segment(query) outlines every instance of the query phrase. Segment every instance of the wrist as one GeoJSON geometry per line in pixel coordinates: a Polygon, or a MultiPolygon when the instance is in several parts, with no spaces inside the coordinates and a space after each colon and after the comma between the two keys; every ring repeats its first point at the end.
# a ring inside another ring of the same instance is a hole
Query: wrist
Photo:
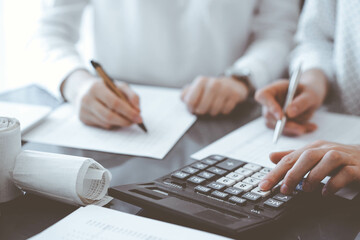
{"type": "Polygon", "coordinates": [[[250,93],[250,90],[248,85],[244,82],[235,77],[231,76],[233,77],[229,77],[231,80],[235,82],[235,84],[239,86],[240,92],[239,90],[240,101],[244,101],[245,100],[249,97],[250,93]]]}
{"type": "Polygon", "coordinates": [[[250,96],[248,95],[252,95],[255,93],[255,89],[251,82],[251,71],[248,69],[247,68],[239,69],[232,67],[230,67],[224,72],[224,76],[231,78],[239,83],[240,83],[246,94],[245,93],[245,98],[244,100],[248,98],[250,96]]]}
{"type": "Polygon", "coordinates": [[[95,82],[98,80],[91,74],[86,70],[82,69],[78,69],[80,70],[76,70],[72,73],[65,79],[61,85],[61,93],[64,99],[69,102],[74,103],[78,99],[79,95],[83,95],[86,90],[95,82]]]}

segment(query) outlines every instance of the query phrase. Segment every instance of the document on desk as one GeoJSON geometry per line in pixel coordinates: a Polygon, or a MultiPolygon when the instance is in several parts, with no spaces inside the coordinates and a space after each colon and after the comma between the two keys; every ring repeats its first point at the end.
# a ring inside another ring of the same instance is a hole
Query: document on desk
{"type": "Polygon", "coordinates": [[[23,134],[39,123],[48,115],[49,115],[52,109],[49,107],[37,105],[28,104],[24,104],[11,102],[2,102],[4,101],[0,102],[0,116],[1,116],[19,119],[21,131],[23,134]]]}
{"type": "Polygon", "coordinates": [[[197,230],[159,221],[125,213],[110,209],[96,206],[89,206],[80,208],[55,224],[29,240],[46,240],[50,239],[55,240],[107,240],[116,239],[139,240],[176,240],[191,239],[226,240],[227,238],[197,230]]]}
{"type": "MultiPolygon", "coordinates": [[[[354,116],[331,113],[320,111],[315,114],[312,121],[318,125],[318,129],[312,133],[307,134],[299,137],[291,137],[281,136],[276,145],[272,141],[274,130],[268,129],[265,125],[264,118],[261,117],[232,132],[226,136],[213,143],[191,156],[193,158],[199,160],[213,154],[217,154],[254,163],[271,168],[275,166],[269,159],[269,153],[278,151],[296,149],[300,148],[317,140],[324,140],[347,144],[360,144],[360,121],[360,117],[354,116]]],[[[348,190],[346,194],[350,198],[355,197],[348,190]]]]}
{"type": "Polygon", "coordinates": [[[75,110],[71,105],[65,104],[48,117],[45,122],[24,136],[24,139],[28,141],[84,149],[130,155],[150,157],[160,159],[164,158],[165,156],[188,129],[195,121],[196,117],[188,112],[185,105],[181,102],[180,95],[181,91],[177,89],[141,86],[136,85],[132,87],[140,97],[142,116],[148,129],[148,133],[144,133],[138,126],[134,125],[130,127],[113,130],[105,130],[84,125],[78,118],[75,110]]]}

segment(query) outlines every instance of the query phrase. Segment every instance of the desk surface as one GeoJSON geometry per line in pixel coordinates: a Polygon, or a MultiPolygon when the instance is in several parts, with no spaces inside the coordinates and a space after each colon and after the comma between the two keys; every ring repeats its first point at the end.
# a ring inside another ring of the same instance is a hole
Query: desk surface
{"type": "MultiPolygon", "coordinates": [[[[190,155],[235,129],[254,119],[260,115],[260,108],[253,102],[247,102],[237,108],[234,113],[228,116],[213,118],[204,117],[199,119],[181,139],[163,160],[157,160],[146,158],[120,155],[32,143],[24,143],[23,148],[28,149],[83,156],[93,158],[110,170],[113,176],[112,186],[131,183],[151,181],[183,166],[192,162],[190,155]]],[[[296,240],[315,239],[336,239],[351,240],[355,238],[360,229],[360,206],[341,202],[333,203],[329,201],[312,210],[310,215],[303,214],[292,217],[281,231],[275,231],[270,239],[292,239],[296,240]]],[[[0,223],[0,239],[10,240],[15,239],[26,239],[40,232],[50,226],[76,209],[76,207],[60,203],[40,197],[28,194],[8,203],[0,205],[1,210],[0,223]]],[[[56,107],[59,103],[43,90],[35,86],[29,87],[0,95],[0,100],[46,105],[56,107]]],[[[115,199],[110,203],[110,208],[134,214],[138,213],[141,209],[137,207],[115,199]]],[[[269,234],[263,238],[269,240],[269,234]]]]}

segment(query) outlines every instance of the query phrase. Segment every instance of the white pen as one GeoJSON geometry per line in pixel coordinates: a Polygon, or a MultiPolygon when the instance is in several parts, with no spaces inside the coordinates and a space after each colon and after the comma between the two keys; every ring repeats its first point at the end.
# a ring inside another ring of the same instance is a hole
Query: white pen
{"type": "Polygon", "coordinates": [[[295,95],[297,88],[301,75],[301,64],[300,64],[297,70],[294,74],[292,74],[289,84],[288,91],[285,103],[283,107],[283,117],[279,120],[277,121],[274,133],[273,139],[273,143],[277,143],[278,140],[283,131],[285,125],[287,120],[286,115],[286,109],[293,99],[295,95]]]}

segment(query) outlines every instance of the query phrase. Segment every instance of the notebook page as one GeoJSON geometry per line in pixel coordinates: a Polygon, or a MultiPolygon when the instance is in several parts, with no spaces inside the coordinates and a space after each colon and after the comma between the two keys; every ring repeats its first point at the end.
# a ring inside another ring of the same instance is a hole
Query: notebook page
{"type": "Polygon", "coordinates": [[[189,113],[180,98],[180,90],[176,89],[139,86],[133,86],[134,91],[138,93],[140,97],[142,116],[149,133],[144,133],[136,124],[130,127],[113,130],[106,130],[85,125],[79,120],[75,110],[71,105],[64,105],[50,115],[44,123],[24,136],[25,140],[29,141],[62,146],[123,154],[150,157],[162,159],[195,121],[196,117],[189,113]]]}
{"type": "Polygon", "coordinates": [[[139,240],[171,240],[196,239],[219,240],[229,239],[224,237],[163,222],[133,215],[105,208],[94,206],[88,206],[79,209],[44,231],[30,239],[33,240],[41,240],[45,239],[60,240],[105,240],[116,239],[139,240]]]}
{"type": "Polygon", "coordinates": [[[318,129],[312,133],[306,134],[299,137],[291,137],[281,136],[277,144],[273,144],[272,140],[274,131],[266,127],[263,118],[259,118],[234,131],[226,136],[220,139],[191,156],[198,160],[212,154],[218,154],[237,159],[241,159],[271,168],[275,166],[269,159],[269,154],[272,152],[285,150],[298,149],[317,140],[324,140],[347,144],[356,144],[360,143],[360,121],[360,117],[323,112],[317,112],[312,121],[318,125],[318,129]]]}

